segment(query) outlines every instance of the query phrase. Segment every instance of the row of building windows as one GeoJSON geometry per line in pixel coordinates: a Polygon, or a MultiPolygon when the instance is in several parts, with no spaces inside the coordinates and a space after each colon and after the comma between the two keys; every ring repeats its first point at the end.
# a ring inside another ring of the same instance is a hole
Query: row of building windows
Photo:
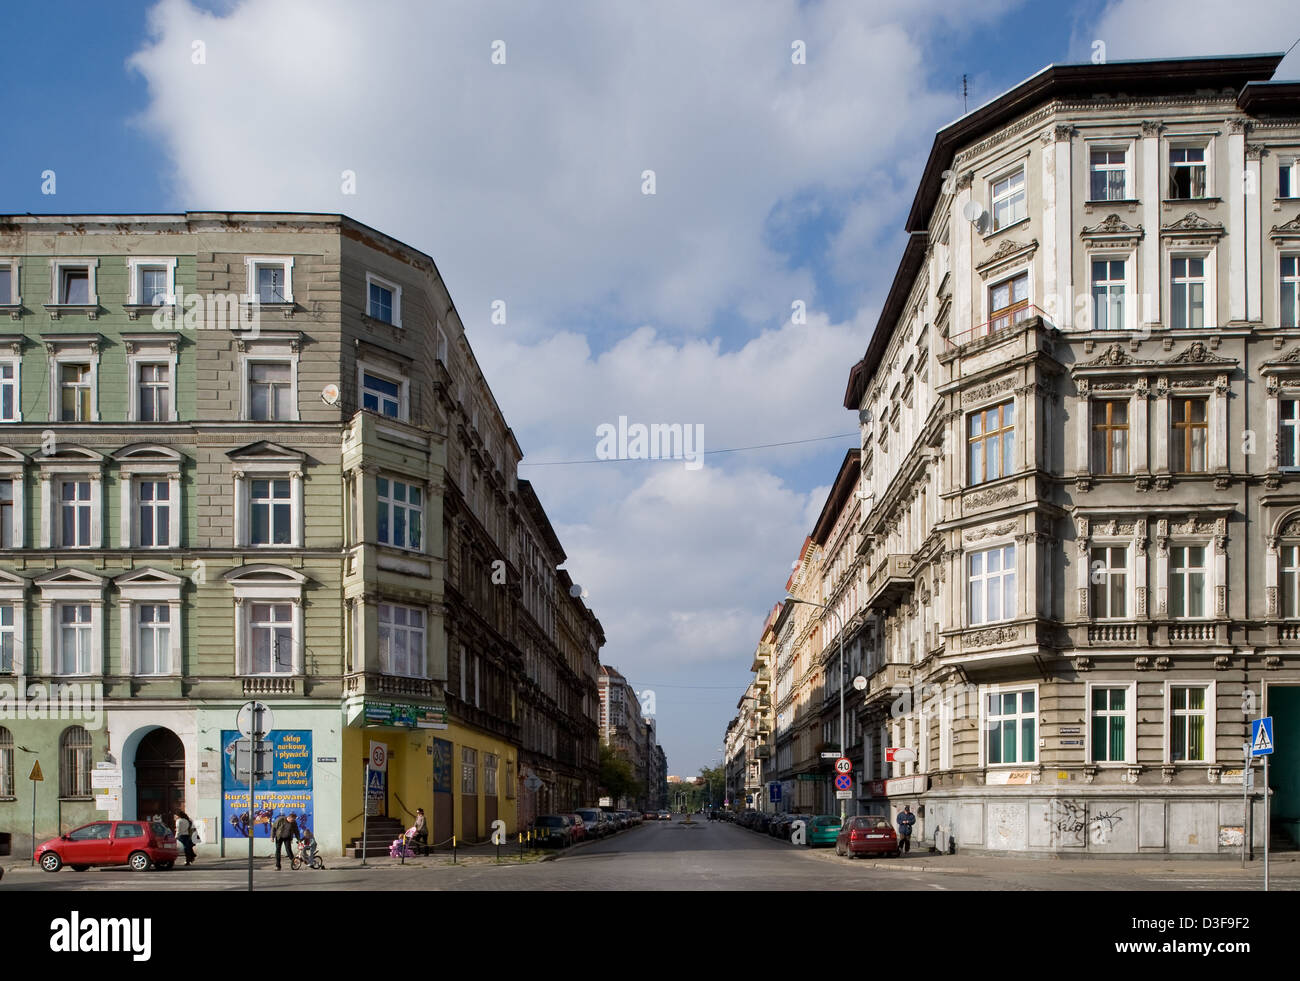
{"type": "MultiPolygon", "coordinates": [[[[297,360],[252,355],[243,357],[240,418],[247,421],[294,422],[299,420],[297,360]]],[[[51,361],[49,420],[64,422],[104,422],[99,408],[98,355],[83,352],[70,355],[56,355],[51,361]]],[[[179,422],[175,391],[176,359],[147,360],[147,356],[130,359],[130,391],[126,422],[179,422]]],[[[402,372],[363,364],[358,371],[359,407],[403,422],[410,420],[409,379],[402,372]]],[[[24,420],[20,357],[0,358],[0,422],[20,422],[24,420]]]]}
{"type": "MultiPolygon", "coordinates": [[[[27,650],[23,603],[0,602],[0,675],[34,672],[61,677],[104,675],[103,620],[107,606],[102,600],[49,601],[44,645],[40,652],[27,650]],[[39,666],[23,663],[33,656],[45,659],[39,666]]],[[[236,672],[241,675],[302,675],[302,624],[298,605],[292,601],[272,601],[248,602],[236,606],[237,659],[236,672]]],[[[175,598],[162,602],[134,602],[124,599],[121,605],[124,662],[122,672],[139,677],[170,677],[182,674],[181,609],[178,587],[174,588],[175,598]]],[[[377,604],[379,668],[386,675],[427,679],[427,610],[388,602],[377,604]]],[[[119,673],[115,664],[108,673],[119,673]]]]}
{"type": "MultiPolygon", "coordinates": [[[[301,474],[248,474],[235,477],[237,543],[242,547],[300,547],[303,539],[301,474]]],[[[41,511],[41,547],[60,549],[95,549],[107,547],[103,518],[102,480],[96,475],[44,478],[50,505],[41,511]]],[[[180,477],[123,476],[125,522],[121,537],[122,548],[163,549],[180,546],[180,477]]],[[[415,552],[423,552],[425,492],[421,485],[383,476],[376,478],[376,543],[415,552]]],[[[0,548],[22,548],[23,480],[19,477],[1,477],[0,482],[0,548]]]]}
{"type": "MultiPolygon", "coordinates": [[[[127,307],[175,305],[176,301],[175,275],[177,262],[175,257],[134,257],[127,257],[128,285],[127,307]]],[[[57,307],[94,307],[101,303],[97,287],[98,259],[59,258],[50,260],[50,292],[47,304],[57,307]]],[[[294,300],[292,280],[294,263],[293,257],[251,256],[245,258],[248,288],[244,301],[265,305],[292,304],[294,300]]],[[[366,313],[372,319],[400,327],[402,286],[368,271],[366,278],[366,313]]],[[[18,306],[21,302],[19,278],[20,262],[14,258],[0,258],[0,306],[18,306]]]]}
{"type": "MultiPolygon", "coordinates": [[[[1088,202],[1122,202],[1128,203],[1137,201],[1132,141],[1123,141],[1111,145],[1096,143],[1090,145],[1088,159],[1088,202]]],[[[1213,188],[1211,143],[1205,141],[1185,144],[1178,142],[1168,147],[1166,174],[1165,199],[1186,201],[1213,198],[1213,188]]],[[[1021,163],[1011,170],[1000,173],[987,181],[987,208],[991,216],[989,232],[999,231],[1027,218],[1026,166],[1021,163]]],[[[1300,158],[1293,154],[1283,154],[1277,158],[1278,199],[1300,198],[1300,158]]]]}
{"type": "MultiPolygon", "coordinates": [[[[93,768],[93,741],[89,732],[82,726],[71,726],[64,729],[59,739],[59,796],[64,799],[90,797],[92,793],[90,774],[93,768]]],[[[12,733],[8,728],[0,726],[0,800],[16,797],[15,769],[15,752],[17,748],[12,733]]]]}

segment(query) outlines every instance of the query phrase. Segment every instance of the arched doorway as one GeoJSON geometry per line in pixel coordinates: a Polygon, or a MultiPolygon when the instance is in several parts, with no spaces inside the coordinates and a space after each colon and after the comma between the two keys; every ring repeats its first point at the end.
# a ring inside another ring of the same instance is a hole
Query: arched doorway
{"type": "Polygon", "coordinates": [[[137,819],[146,819],[154,815],[167,816],[184,807],[185,793],[184,773],[185,767],[184,747],[180,738],[168,728],[156,728],[142,738],[135,752],[136,813],[137,819]]]}

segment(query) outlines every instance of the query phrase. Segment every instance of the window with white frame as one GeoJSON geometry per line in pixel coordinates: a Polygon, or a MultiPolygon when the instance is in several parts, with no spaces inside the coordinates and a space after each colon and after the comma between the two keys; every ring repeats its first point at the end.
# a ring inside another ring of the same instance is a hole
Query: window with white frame
{"type": "Polygon", "coordinates": [[[136,675],[166,675],[172,673],[171,656],[171,608],[168,604],[154,603],[135,604],[136,675]]]}
{"type": "Polygon", "coordinates": [[[92,260],[51,260],[52,293],[50,302],[54,305],[87,307],[96,305],[98,301],[96,287],[96,270],[97,262],[92,260]]]}
{"type": "Polygon", "coordinates": [[[16,653],[19,649],[17,630],[17,621],[21,606],[12,602],[0,602],[0,675],[10,675],[15,673],[16,665],[16,653]]]}
{"type": "Polygon", "coordinates": [[[239,566],[222,577],[232,586],[235,602],[235,660],[237,673],[243,675],[299,676],[304,674],[302,592],[307,580],[301,573],[287,567],[268,565],[239,566]]]}
{"type": "Polygon", "coordinates": [[[136,420],[143,422],[169,421],[172,417],[171,397],[172,383],[170,365],[165,363],[138,363],[137,368],[137,411],[136,420]]]}
{"type": "Polygon", "coordinates": [[[1169,181],[1168,198],[1173,199],[1195,199],[1207,197],[1208,191],[1207,149],[1203,146],[1170,147],[1169,164],[1169,181]]]}
{"type": "Polygon", "coordinates": [[[61,479],[57,483],[58,491],[59,525],[58,548],[92,548],[97,544],[92,536],[92,515],[94,508],[94,500],[92,496],[92,482],[88,480],[61,479]]]}
{"type": "Polygon", "coordinates": [[[176,259],[159,257],[127,257],[129,280],[127,306],[159,306],[175,303],[175,277],[176,259]]]}
{"type": "Polygon", "coordinates": [[[181,474],[182,458],[178,452],[166,446],[135,444],[113,454],[119,468],[120,506],[120,530],[122,546],[133,548],[175,548],[180,546],[181,524],[181,474]]]}
{"type": "Polygon", "coordinates": [[[20,394],[21,360],[15,359],[0,359],[0,422],[21,422],[21,398],[20,394]]]}
{"type": "Polygon", "coordinates": [[[371,273],[367,273],[367,313],[369,317],[397,327],[401,327],[401,287],[390,281],[381,278],[371,273]]]}
{"type": "Polygon", "coordinates": [[[1294,328],[1300,325],[1300,255],[1283,255],[1280,260],[1280,297],[1279,324],[1285,328],[1294,328]]]}
{"type": "Polygon", "coordinates": [[[1090,614],[1098,619],[1117,619],[1128,617],[1128,546],[1102,546],[1091,548],[1090,577],[1091,591],[1090,614]]]}
{"type": "Polygon", "coordinates": [[[288,361],[250,360],[247,364],[248,418],[255,421],[292,421],[296,419],[294,365],[288,361]]]}
{"type": "Polygon", "coordinates": [[[1281,602],[1282,616],[1287,619],[1294,619],[1300,617],[1300,545],[1284,545],[1279,547],[1279,553],[1281,588],[1281,602]]]}
{"type": "Polygon", "coordinates": [[[293,259],[285,257],[267,257],[255,256],[245,258],[249,301],[264,304],[290,304],[294,302],[292,284],[293,259]]]}
{"type": "Polygon", "coordinates": [[[181,672],[181,597],[184,581],[180,577],[159,569],[139,568],[114,578],[114,583],[119,593],[120,630],[122,639],[120,672],[125,675],[142,676],[178,676],[181,672]]]}
{"type": "Polygon", "coordinates": [[[1036,762],[1037,732],[1036,692],[1032,689],[1015,691],[993,691],[985,695],[985,716],[986,760],[988,765],[1036,762]]]}
{"type": "Polygon", "coordinates": [[[253,603],[249,604],[248,635],[248,648],[250,659],[247,673],[253,675],[294,674],[294,612],[292,603],[253,603]]]}
{"type": "Polygon", "coordinates": [[[172,544],[170,532],[172,507],[170,480],[140,479],[135,482],[137,542],[138,546],[144,548],[167,547],[172,544]]]}
{"type": "Polygon", "coordinates": [[[1203,473],[1207,471],[1208,435],[1208,399],[1202,398],[1177,397],[1171,397],[1171,433],[1169,451],[1170,469],[1176,473],[1203,473]]]}
{"type": "Polygon", "coordinates": [[[42,338],[47,348],[49,369],[49,419],[53,421],[72,422],[99,421],[98,400],[98,374],[101,340],[99,335],[42,334],[42,338]]]}
{"type": "Polygon", "coordinates": [[[1204,257],[1174,256],[1171,260],[1170,298],[1171,327],[1176,329],[1201,328],[1205,326],[1206,302],[1206,280],[1205,261],[1204,257]]]}
{"type": "Polygon", "coordinates": [[[1169,547],[1169,613],[1172,618],[1205,618],[1208,614],[1208,594],[1209,572],[1207,564],[1207,545],[1181,545],[1169,547]]]}
{"type": "Polygon", "coordinates": [[[391,380],[378,373],[370,371],[362,371],[362,408],[396,419],[402,417],[402,402],[401,398],[403,387],[400,382],[391,380]]]}
{"type": "Polygon", "coordinates": [[[1208,698],[1209,690],[1207,685],[1170,685],[1169,690],[1169,714],[1168,725],[1170,762],[1207,762],[1209,709],[1208,698]]]}
{"type": "Polygon", "coordinates": [[[422,550],[423,489],[415,484],[380,476],[376,480],[378,510],[377,519],[377,539],[380,544],[417,551],[422,550]]]}
{"type": "Polygon", "coordinates": [[[1125,308],[1125,295],[1127,290],[1126,263],[1123,259],[1092,259],[1091,266],[1091,282],[1093,314],[1093,328],[1097,330],[1120,330],[1126,327],[1125,308]]]}
{"type": "MultiPolygon", "coordinates": [[[[41,468],[40,548],[103,548],[102,469],[106,460],[100,453],[60,443],[59,451],[51,456],[39,455],[35,458],[41,468]]],[[[15,511],[15,536],[22,520],[15,511]]],[[[19,483],[14,481],[15,499],[18,495],[19,483]]]]}
{"type": "Polygon", "coordinates": [[[1027,216],[1025,178],[1025,168],[1021,166],[1011,173],[990,182],[990,208],[993,218],[992,230],[997,231],[1023,219],[1027,216]]]}
{"type": "Polygon", "coordinates": [[[93,659],[92,640],[93,636],[92,607],[87,603],[61,603],[56,606],[58,629],[55,674],[62,676],[90,674],[93,659]]]}
{"type": "Polygon", "coordinates": [[[58,375],[59,389],[60,421],[67,422],[93,421],[95,417],[93,408],[95,391],[93,365],[85,362],[60,362],[58,375]]]}
{"type": "Polygon", "coordinates": [[[1125,200],[1129,198],[1127,173],[1128,168],[1126,151],[1122,149],[1106,148],[1093,148],[1090,152],[1090,201],[1110,201],[1125,200]]]}
{"type": "Polygon", "coordinates": [[[1300,399],[1280,399],[1279,404],[1279,467],[1289,469],[1300,467],[1300,399]]]}
{"type": "Polygon", "coordinates": [[[1028,272],[1023,272],[995,284],[989,288],[989,333],[1006,328],[1025,319],[1031,315],[1028,298],[1029,294],[1029,281],[1028,272]]]}
{"type": "Polygon", "coordinates": [[[1129,714],[1132,707],[1129,687],[1092,687],[1090,696],[1091,762],[1102,763],[1122,763],[1130,759],[1128,750],[1130,730],[1129,714]]]}
{"type": "Polygon", "coordinates": [[[971,486],[1006,476],[1015,470],[1014,453],[1015,438],[1014,401],[1007,402],[971,413],[968,417],[968,466],[967,485],[971,486]]]}
{"type": "Polygon", "coordinates": [[[294,503],[290,478],[253,477],[248,480],[249,546],[270,546],[289,545],[293,544],[294,503]]]}
{"type": "Polygon", "coordinates": [[[11,259],[0,260],[0,306],[11,306],[19,304],[17,287],[18,273],[18,263],[11,259]]]}
{"type": "Polygon", "coordinates": [[[16,793],[14,760],[15,746],[12,734],[6,727],[0,726],[0,799],[16,797],[16,793]]]}
{"type": "Polygon", "coordinates": [[[1300,157],[1294,156],[1281,156],[1279,160],[1279,198],[1291,198],[1300,197],[1300,157]]]}
{"type": "Polygon", "coordinates": [[[16,522],[21,521],[21,515],[16,508],[15,493],[15,478],[0,477],[0,548],[10,548],[17,547],[15,536],[16,522]]]}
{"type": "Polygon", "coordinates": [[[1011,619],[1016,616],[1016,566],[1014,545],[1007,545],[968,554],[968,619],[971,626],[1011,619]]]}
{"type": "Polygon", "coordinates": [[[378,633],[381,670],[386,674],[403,677],[426,678],[425,612],[418,608],[401,605],[380,603],[378,610],[378,633]]]}
{"type": "Polygon", "coordinates": [[[1125,399],[1105,399],[1091,401],[1091,472],[1100,475],[1116,475],[1128,473],[1129,420],[1129,402],[1125,399]]]}

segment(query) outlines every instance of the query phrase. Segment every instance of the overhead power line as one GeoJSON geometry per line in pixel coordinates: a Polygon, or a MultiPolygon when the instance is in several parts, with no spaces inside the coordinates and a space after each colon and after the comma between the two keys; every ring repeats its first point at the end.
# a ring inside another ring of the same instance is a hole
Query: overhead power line
{"type": "MultiPolygon", "coordinates": [[[[745,446],[702,451],[702,455],[713,455],[757,450],[849,438],[860,438],[860,433],[855,431],[849,433],[745,446]]],[[[613,458],[603,459],[597,458],[556,461],[521,461],[517,466],[545,466],[640,462],[680,462],[680,458],[672,457],[664,457],[652,460],[639,458],[613,458]]]]}

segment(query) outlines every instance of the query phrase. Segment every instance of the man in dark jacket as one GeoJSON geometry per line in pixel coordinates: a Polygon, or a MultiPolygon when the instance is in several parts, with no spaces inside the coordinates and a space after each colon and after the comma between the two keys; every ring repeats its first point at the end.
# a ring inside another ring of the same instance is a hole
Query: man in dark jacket
{"type": "Polygon", "coordinates": [[[915,821],[915,817],[911,812],[909,804],[898,816],[896,820],[898,825],[900,842],[899,849],[904,854],[910,852],[910,841],[915,821]]]}
{"type": "Polygon", "coordinates": [[[281,847],[292,863],[293,855],[293,840],[301,840],[301,830],[296,821],[296,813],[291,813],[286,816],[282,816],[274,823],[272,835],[275,840],[275,854],[277,871],[281,869],[281,847]]]}

